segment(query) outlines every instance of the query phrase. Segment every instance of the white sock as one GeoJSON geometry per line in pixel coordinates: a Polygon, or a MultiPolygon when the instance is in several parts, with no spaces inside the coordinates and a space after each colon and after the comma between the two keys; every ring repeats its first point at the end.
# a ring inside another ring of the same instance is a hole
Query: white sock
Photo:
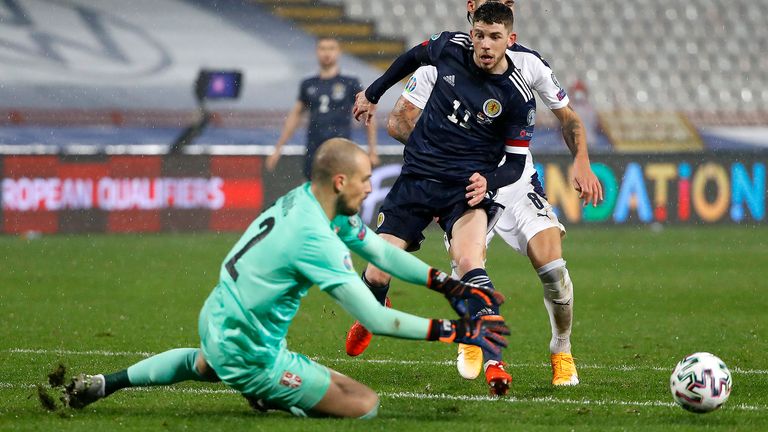
{"type": "Polygon", "coordinates": [[[570,337],[572,325],[573,311],[573,286],[567,270],[565,260],[558,259],[536,269],[543,286],[544,294],[544,303],[549,315],[552,333],[550,348],[550,353],[571,353],[570,337]]]}

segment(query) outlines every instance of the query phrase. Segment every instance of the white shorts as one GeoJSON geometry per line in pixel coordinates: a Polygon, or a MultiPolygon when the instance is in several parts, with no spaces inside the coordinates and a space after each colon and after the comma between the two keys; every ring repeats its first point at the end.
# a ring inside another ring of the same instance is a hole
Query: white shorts
{"type": "Polygon", "coordinates": [[[544,192],[538,180],[530,153],[528,153],[525,170],[520,180],[513,184],[499,189],[494,201],[506,207],[491,231],[488,233],[486,241],[488,246],[494,235],[498,235],[512,248],[522,255],[527,256],[527,246],[530,239],[543,230],[555,227],[561,231],[561,236],[565,235],[565,228],[559,221],[551,206],[543,196],[544,192]]]}

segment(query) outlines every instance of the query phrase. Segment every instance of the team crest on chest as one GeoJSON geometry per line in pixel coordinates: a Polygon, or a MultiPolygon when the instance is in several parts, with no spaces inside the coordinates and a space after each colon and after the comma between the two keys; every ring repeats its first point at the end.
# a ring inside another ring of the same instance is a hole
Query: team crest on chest
{"type": "Polygon", "coordinates": [[[343,84],[338,83],[333,85],[331,97],[335,100],[340,100],[344,98],[346,93],[346,86],[343,84]]]}
{"type": "Polygon", "coordinates": [[[501,114],[502,110],[502,105],[498,100],[494,99],[489,99],[484,102],[483,107],[483,112],[487,117],[492,118],[496,118],[501,114]]]}

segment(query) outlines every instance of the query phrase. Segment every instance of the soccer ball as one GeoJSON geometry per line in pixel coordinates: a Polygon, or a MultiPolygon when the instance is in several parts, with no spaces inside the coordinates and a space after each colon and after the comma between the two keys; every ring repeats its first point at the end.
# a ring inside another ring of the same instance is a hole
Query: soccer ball
{"type": "Polygon", "coordinates": [[[705,352],[698,352],[687,356],[678,363],[673,372],[670,379],[670,389],[676,403],[686,410],[696,413],[706,413],[716,410],[728,400],[732,387],[732,379],[730,371],[722,360],[715,355],[705,352]]]}

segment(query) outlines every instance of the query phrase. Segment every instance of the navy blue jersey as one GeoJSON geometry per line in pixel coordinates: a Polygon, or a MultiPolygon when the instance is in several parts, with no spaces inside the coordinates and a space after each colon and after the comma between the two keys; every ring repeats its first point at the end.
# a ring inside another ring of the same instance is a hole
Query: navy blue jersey
{"type": "Polygon", "coordinates": [[[355,96],[362,88],[357,78],[341,75],[328,79],[322,79],[316,76],[304,80],[301,84],[298,98],[309,111],[309,121],[307,139],[307,145],[310,151],[313,150],[326,140],[335,137],[349,138],[352,118],[352,110],[355,96]]]}
{"type": "Polygon", "coordinates": [[[474,172],[487,173],[497,167],[505,153],[506,146],[526,147],[533,135],[536,104],[532,92],[522,90],[523,77],[508,56],[509,68],[502,74],[489,74],[478,67],[473,60],[473,49],[470,37],[465,33],[444,32],[425,42],[429,58],[428,62],[437,68],[438,76],[433,90],[421,116],[405,147],[403,173],[410,174],[446,182],[466,182],[474,172]]]}

